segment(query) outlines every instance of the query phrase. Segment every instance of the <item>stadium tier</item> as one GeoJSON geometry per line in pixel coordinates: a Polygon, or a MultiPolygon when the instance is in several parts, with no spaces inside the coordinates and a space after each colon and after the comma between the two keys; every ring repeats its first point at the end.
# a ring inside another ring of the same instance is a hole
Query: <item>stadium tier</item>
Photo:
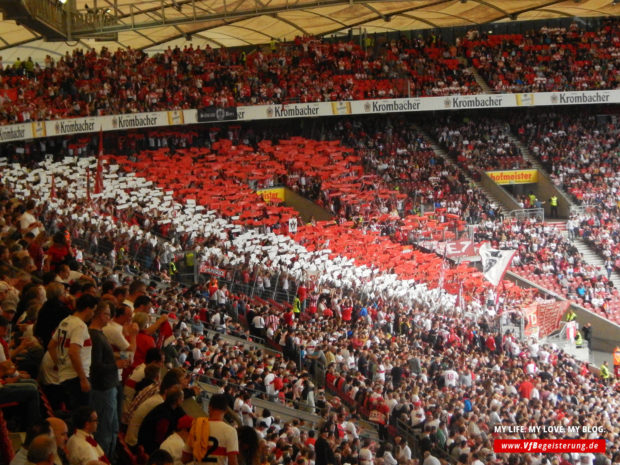
{"type": "Polygon", "coordinates": [[[615,367],[586,362],[598,336],[590,322],[614,329],[620,324],[620,295],[613,282],[620,263],[618,171],[620,114],[614,105],[492,111],[457,111],[355,115],[344,103],[369,99],[451,96],[497,92],[535,92],[618,89],[620,31],[615,17],[593,30],[547,27],[521,34],[469,33],[450,43],[437,35],[406,35],[379,45],[306,37],[249,51],[185,47],[150,55],[135,49],[75,51],[43,63],[21,62],[0,68],[0,124],[30,123],[35,139],[20,138],[0,144],[0,465],[30,463],[81,465],[175,465],[179,463],[234,465],[608,465],[620,464],[620,348],[614,350],[615,367]],[[329,117],[234,122],[234,106],[338,101],[329,117]],[[527,187],[484,184],[488,171],[536,170],[559,189],[541,200],[527,187]],[[94,115],[114,117],[114,128],[48,138],[37,122],[94,115]],[[514,440],[596,440],[588,451],[517,454],[501,445],[514,440]],[[167,110],[167,128],[128,129],[118,125],[120,114],[167,110]],[[175,110],[209,108],[217,113],[207,124],[186,123],[175,110]],[[595,265],[578,249],[581,239],[595,248],[605,265],[595,265]],[[557,219],[558,193],[569,206],[567,218],[557,219]],[[520,207],[517,215],[500,206],[502,195],[520,207]],[[546,201],[555,218],[543,218],[546,201]]]}

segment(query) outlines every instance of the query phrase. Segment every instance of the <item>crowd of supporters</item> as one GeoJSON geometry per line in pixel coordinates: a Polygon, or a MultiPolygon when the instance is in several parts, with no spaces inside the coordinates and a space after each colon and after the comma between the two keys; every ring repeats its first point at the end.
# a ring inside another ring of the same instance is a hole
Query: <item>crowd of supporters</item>
{"type": "Polygon", "coordinates": [[[611,18],[595,31],[583,31],[576,22],[567,27],[546,27],[523,34],[496,34],[472,33],[461,41],[462,52],[478,71],[493,90],[501,92],[526,92],[571,91],[617,88],[620,78],[619,59],[620,30],[617,18],[611,18]]]}
{"type": "Polygon", "coordinates": [[[142,51],[130,49],[88,51],[77,49],[58,59],[47,56],[43,63],[35,63],[30,58],[3,65],[0,56],[0,85],[3,90],[0,102],[0,124],[99,115],[221,106],[348,100],[449,95],[480,93],[481,89],[463,62],[468,58],[495,90],[515,92],[602,89],[616,88],[619,82],[618,21],[611,19],[593,31],[582,30],[574,23],[569,29],[544,27],[528,34],[497,35],[471,34],[450,45],[436,35],[414,38],[403,37],[378,44],[366,43],[362,46],[353,40],[328,41],[310,37],[297,37],[293,42],[247,51],[193,47],[175,48],[150,56],[142,51]]]}
{"type": "Polygon", "coordinates": [[[482,172],[497,170],[503,170],[522,169],[530,167],[528,162],[524,159],[518,147],[509,137],[509,129],[507,125],[499,120],[481,117],[471,118],[464,118],[460,116],[448,117],[436,122],[429,128],[440,144],[446,147],[449,155],[456,160],[459,166],[467,170],[470,174],[478,178],[482,172]]]}
{"type": "Polygon", "coordinates": [[[549,173],[553,182],[572,196],[575,201],[583,207],[569,221],[568,228],[572,235],[581,237],[595,247],[606,260],[605,266],[609,271],[618,267],[620,256],[620,236],[618,202],[618,153],[620,149],[616,116],[591,114],[578,116],[571,114],[546,113],[542,115],[533,115],[515,126],[524,142],[528,145],[530,150],[543,164],[549,173]]]}
{"type": "MultiPolygon", "coordinates": [[[[2,231],[5,261],[2,307],[3,326],[10,329],[7,362],[3,362],[2,402],[16,400],[31,410],[30,422],[42,414],[37,383],[38,364],[27,361],[43,355],[41,386],[52,406],[72,412],[74,432],[66,443],[66,436],[49,434],[56,424],[67,432],[66,424],[56,418],[38,426],[22,454],[34,455],[46,435],[55,439],[58,462],[85,463],[112,459],[116,432],[112,412],[116,409],[119,369],[125,370],[125,394],[134,401],[119,408],[128,431],[121,437],[129,449],[138,443],[155,458],[163,454],[155,449],[170,434],[188,443],[199,421],[188,418],[180,408],[183,397],[197,395],[190,373],[224,386],[224,397],[212,396],[210,424],[220,421],[229,406],[239,417],[239,440],[226,442],[229,464],[246,453],[245,463],[366,463],[434,463],[449,456],[460,463],[524,463],[524,456],[495,454],[491,446],[495,425],[528,423],[533,417],[539,424],[578,424],[605,427],[606,455],[580,454],[546,457],[551,461],[581,462],[601,459],[613,464],[618,461],[617,399],[612,385],[556,349],[498,333],[490,314],[469,317],[452,311],[431,313],[424,305],[409,306],[379,298],[368,300],[347,289],[299,283],[293,307],[230,293],[213,278],[203,286],[185,289],[174,286],[151,287],[137,278],[128,283],[119,270],[80,269],[81,256],[71,244],[85,233],[78,220],[30,202],[21,203],[3,190],[2,201],[5,225],[2,231]],[[298,423],[281,424],[264,410],[260,416],[252,406],[249,390],[263,392],[266,397],[311,411],[330,409],[321,429],[305,433],[298,423]],[[245,331],[227,318],[228,312],[242,316],[252,334],[268,338],[283,349],[284,359],[271,351],[231,347],[223,338],[205,332],[205,327],[243,335],[245,331]],[[359,438],[359,417],[366,417],[379,426],[382,440],[378,443],[359,438]],[[414,454],[396,431],[407,426],[422,433],[414,454]],[[70,333],[69,351],[78,350],[82,370],[65,380],[65,371],[80,365],[74,357],[59,356],[70,333]],[[62,332],[69,323],[83,327],[90,320],[90,332],[82,342],[74,332],[62,332]],[[328,400],[312,380],[322,380],[322,369],[326,386],[339,396],[328,400]],[[160,365],[189,367],[187,371],[172,368],[159,380],[160,365]],[[252,453],[238,446],[254,443],[252,453]],[[31,368],[29,377],[14,368],[31,368]],[[397,436],[392,444],[386,440],[391,433],[397,436]],[[31,281],[39,276],[46,286],[31,281]],[[48,355],[43,356],[48,337],[48,355]],[[159,315],[150,317],[152,307],[159,315]]],[[[129,257],[116,256],[114,265],[131,265],[129,257]]],[[[77,219],[88,205],[73,203],[77,219]]],[[[185,445],[186,458],[197,451],[185,445]]]]}
{"type": "Polygon", "coordinates": [[[250,52],[194,47],[174,48],[150,57],[142,51],[129,49],[113,51],[103,48],[100,52],[75,50],[56,60],[48,56],[44,63],[18,62],[0,71],[0,82],[4,88],[13,90],[2,103],[1,120],[2,124],[92,115],[130,113],[163,110],[272,103],[331,101],[433,95],[442,95],[447,92],[470,93],[478,90],[474,80],[463,72],[462,65],[445,65],[433,59],[446,51],[445,46],[420,40],[412,44],[401,42],[390,47],[388,59],[381,49],[363,48],[351,41],[331,43],[308,36],[267,50],[259,49],[250,52]],[[446,87],[456,83],[457,88],[446,87]]]}

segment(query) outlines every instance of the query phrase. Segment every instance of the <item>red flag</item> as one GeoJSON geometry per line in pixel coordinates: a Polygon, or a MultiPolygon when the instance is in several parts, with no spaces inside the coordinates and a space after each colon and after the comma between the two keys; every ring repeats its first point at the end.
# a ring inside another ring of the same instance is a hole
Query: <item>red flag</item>
{"type": "Polygon", "coordinates": [[[99,149],[96,172],[94,191],[95,194],[101,194],[103,191],[103,169],[102,165],[103,149],[103,133],[102,128],[100,128],[99,149]]]}
{"type": "Polygon", "coordinates": [[[55,178],[53,174],[51,177],[51,178],[50,199],[54,199],[56,197],[55,178]]]}

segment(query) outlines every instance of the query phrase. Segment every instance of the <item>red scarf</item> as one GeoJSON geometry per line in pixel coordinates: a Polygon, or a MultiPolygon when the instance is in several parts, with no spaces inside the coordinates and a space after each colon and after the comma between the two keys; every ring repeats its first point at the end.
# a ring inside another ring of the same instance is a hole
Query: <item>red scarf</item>
{"type": "MultiPolygon", "coordinates": [[[[95,448],[97,448],[98,444],[96,440],[90,435],[87,435],[85,439],[89,444],[95,448]]],[[[109,465],[110,463],[109,459],[104,454],[98,458],[98,460],[105,463],[109,465]]]]}

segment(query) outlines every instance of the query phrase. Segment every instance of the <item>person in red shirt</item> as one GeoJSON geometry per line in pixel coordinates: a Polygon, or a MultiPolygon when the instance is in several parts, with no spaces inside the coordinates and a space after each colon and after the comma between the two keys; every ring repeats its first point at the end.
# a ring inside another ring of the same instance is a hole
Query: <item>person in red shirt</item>
{"type": "Polygon", "coordinates": [[[527,379],[521,383],[518,388],[518,391],[522,398],[528,399],[528,401],[531,397],[532,392],[535,386],[534,385],[529,379],[527,379]]]}
{"type": "Polygon", "coordinates": [[[60,231],[53,236],[53,243],[48,250],[47,253],[49,261],[50,271],[56,271],[60,264],[65,263],[66,260],[71,256],[69,247],[67,244],[66,238],[64,232],[60,231]]]}
{"type": "Polygon", "coordinates": [[[292,327],[294,323],[295,318],[293,310],[293,308],[291,308],[285,313],[284,317],[284,321],[285,323],[288,327],[292,327]]]}
{"type": "Polygon", "coordinates": [[[301,312],[305,311],[306,305],[307,293],[307,289],[304,283],[301,283],[297,291],[297,295],[301,303],[301,312]]]}
{"type": "Polygon", "coordinates": [[[496,345],[494,336],[491,334],[486,338],[485,343],[485,344],[488,350],[493,353],[496,351],[496,345]]]}
{"type": "Polygon", "coordinates": [[[342,307],[341,312],[343,321],[347,322],[351,321],[353,308],[350,304],[347,303],[347,305],[342,307]]]}
{"type": "Polygon", "coordinates": [[[136,337],[136,349],[132,366],[132,369],[145,362],[146,354],[149,349],[156,347],[155,341],[153,337],[146,333],[146,329],[148,325],[148,315],[143,312],[138,312],[134,314],[133,321],[138,324],[139,332],[136,337]]]}

